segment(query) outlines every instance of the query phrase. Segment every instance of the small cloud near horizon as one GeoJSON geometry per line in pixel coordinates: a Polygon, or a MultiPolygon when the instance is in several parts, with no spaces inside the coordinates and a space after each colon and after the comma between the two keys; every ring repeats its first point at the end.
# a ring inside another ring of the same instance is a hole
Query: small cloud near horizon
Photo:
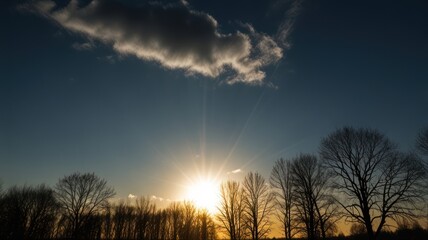
{"type": "Polygon", "coordinates": [[[130,193],[128,196],[129,199],[133,199],[137,197],[136,196],[130,193]]]}
{"type": "Polygon", "coordinates": [[[243,172],[242,171],[240,168],[238,169],[236,169],[226,173],[229,175],[230,174],[235,174],[243,172]]]}
{"type": "Polygon", "coordinates": [[[152,195],[151,198],[152,200],[156,200],[162,202],[164,201],[171,202],[171,200],[167,198],[163,198],[158,196],[152,195]]]}
{"type": "MultiPolygon", "coordinates": [[[[154,61],[168,69],[180,69],[185,71],[187,75],[197,74],[212,78],[225,76],[227,84],[240,82],[255,85],[263,84],[267,75],[263,68],[279,61],[283,56],[283,49],[275,39],[265,33],[257,32],[252,26],[247,34],[237,30],[231,33],[221,33],[216,19],[207,13],[195,10],[189,5],[188,1],[178,1],[174,4],[158,2],[154,2],[133,6],[118,2],[110,1],[93,0],[81,7],[78,0],[72,0],[63,7],[59,7],[55,2],[48,0],[37,0],[30,8],[70,31],[81,34],[90,39],[98,41],[111,46],[120,56],[132,55],[146,61],[154,61]]],[[[294,23],[291,21],[280,30],[280,40],[288,36],[285,30],[294,23]]],[[[91,46],[85,43],[73,46],[79,50],[87,50],[91,46]]],[[[290,11],[292,17],[297,10],[290,11]]]]}

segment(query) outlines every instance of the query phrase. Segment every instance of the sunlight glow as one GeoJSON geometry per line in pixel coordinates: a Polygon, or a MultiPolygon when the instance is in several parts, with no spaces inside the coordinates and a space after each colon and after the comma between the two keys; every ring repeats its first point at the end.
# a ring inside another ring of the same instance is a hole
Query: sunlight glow
{"type": "Polygon", "coordinates": [[[196,206],[198,208],[202,209],[206,209],[209,213],[213,214],[217,212],[217,207],[220,199],[219,192],[219,183],[213,180],[201,179],[191,184],[188,188],[186,199],[193,202],[196,206]]]}

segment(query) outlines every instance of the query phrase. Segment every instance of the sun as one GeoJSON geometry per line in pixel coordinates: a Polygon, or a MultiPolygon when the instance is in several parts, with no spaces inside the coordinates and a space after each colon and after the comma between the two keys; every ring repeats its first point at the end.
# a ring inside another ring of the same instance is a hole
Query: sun
{"type": "Polygon", "coordinates": [[[201,179],[194,182],[188,186],[188,189],[186,199],[194,203],[197,208],[202,209],[206,209],[209,213],[213,214],[217,212],[217,208],[219,203],[220,196],[219,195],[219,183],[213,180],[201,179]]]}

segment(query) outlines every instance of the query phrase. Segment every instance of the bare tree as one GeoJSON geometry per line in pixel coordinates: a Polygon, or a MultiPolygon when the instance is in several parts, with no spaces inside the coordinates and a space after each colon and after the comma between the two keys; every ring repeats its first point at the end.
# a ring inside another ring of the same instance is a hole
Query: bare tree
{"type": "Polygon", "coordinates": [[[199,233],[195,235],[196,239],[205,240],[215,240],[216,238],[216,231],[214,219],[210,213],[205,209],[199,209],[197,215],[197,228],[199,233]]]}
{"type": "Polygon", "coordinates": [[[135,207],[129,204],[129,202],[121,201],[119,203],[114,206],[114,215],[112,221],[113,219],[114,229],[114,239],[120,240],[121,239],[130,239],[134,238],[135,230],[134,224],[135,220],[134,215],[135,217],[135,207]]]}
{"type": "Polygon", "coordinates": [[[182,239],[195,240],[199,239],[206,240],[212,240],[216,238],[216,235],[214,221],[211,215],[205,210],[198,210],[192,202],[183,201],[185,202],[172,202],[166,210],[158,211],[151,214],[150,224],[153,228],[152,233],[157,231],[157,235],[151,235],[151,237],[146,239],[182,239]]]}
{"type": "Polygon", "coordinates": [[[275,196],[275,200],[277,208],[277,217],[281,224],[283,229],[284,235],[286,240],[292,239],[298,232],[295,224],[293,220],[292,212],[294,208],[294,198],[293,200],[294,185],[292,184],[291,169],[291,160],[284,160],[282,158],[276,161],[271,173],[270,180],[270,185],[277,191],[274,191],[275,196]]]}
{"type": "Polygon", "coordinates": [[[136,223],[135,228],[136,238],[139,239],[145,239],[148,234],[148,229],[150,220],[150,216],[151,212],[155,209],[155,205],[154,204],[150,202],[150,198],[148,197],[140,197],[136,198],[136,223]]]}
{"type": "Polygon", "coordinates": [[[292,160],[291,173],[292,183],[294,187],[294,200],[297,209],[296,216],[305,227],[304,228],[308,239],[314,239],[321,235],[323,239],[325,239],[328,231],[334,228],[335,222],[338,220],[335,205],[329,193],[328,181],[329,179],[328,171],[322,168],[316,156],[308,154],[302,154],[292,160]]]}
{"type": "Polygon", "coordinates": [[[389,141],[384,135],[375,130],[365,129],[357,129],[346,127],[336,131],[323,140],[321,144],[320,153],[325,163],[326,167],[333,171],[336,177],[334,183],[335,187],[340,190],[342,199],[339,203],[345,211],[347,219],[364,224],[369,239],[376,239],[388,219],[394,220],[397,216],[406,217],[414,217],[417,203],[423,200],[422,186],[425,175],[424,167],[421,161],[417,156],[410,154],[402,154],[398,152],[396,146],[389,141]]]}
{"type": "Polygon", "coordinates": [[[59,180],[55,187],[56,193],[56,197],[60,203],[65,217],[70,225],[71,231],[70,236],[75,239],[79,239],[83,233],[83,226],[94,214],[99,212],[108,205],[108,199],[115,195],[114,189],[108,186],[105,180],[101,179],[93,173],[87,173],[83,174],[79,173],[75,173],[59,180]]]}
{"type": "Polygon", "coordinates": [[[0,239],[47,239],[52,237],[55,223],[58,211],[58,205],[54,197],[52,189],[42,185],[35,187],[30,187],[26,186],[22,187],[12,187],[6,192],[2,200],[3,204],[2,209],[0,213],[2,221],[0,223],[1,230],[0,235],[0,239]]]}
{"type": "Polygon", "coordinates": [[[245,222],[246,228],[250,231],[252,240],[258,240],[263,238],[267,236],[271,229],[271,223],[270,216],[273,210],[274,204],[274,196],[269,186],[266,182],[264,178],[258,173],[249,172],[244,179],[243,185],[244,193],[245,215],[245,222]]]}
{"type": "Polygon", "coordinates": [[[150,215],[149,213],[150,218],[148,226],[147,233],[146,237],[141,239],[166,239],[166,232],[165,234],[166,229],[165,227],[167,218],[166,211],[164,210],[158,210],[154,204],[151,204],[152,207],[149,209],[151,210],[150,215]]]}
{"type": "Polygon", "coordinates": [[[341,218],[341,212],[339,211],[339,207],[333,195],[329,192],[329,188],[323,188],[321,193],[317,193],[316,209],[319,225],[319,230],[323,239],[334,236],[337,231],[337,223],[341,218]]]}
{"type": "Polygon", "coordinates": [[[245,238],[245,232],[243,214],[244,216],[243,190],[239,182],[233,181],[226,181],[221,184],[220,189],[220,205],[218,208],[219,212],[217,215],[217,219],[220,223],[220,227],[225,230],[229,236],[230,240],[240,240],[245,238]]]}
{"type": "MultiPolygon", "coordinates": [[[[421,130],[417,138],[416,145],[418,152],[422,155],[426,157],[425,160],[424,165],[425,163],[425,170],[428,172],[428,127],[422,130],[421,130]]],[[[426,210],[425,216],[427,224],[427,230],[428,228],[428,194],[426,196],[425,202],[426,202],[425,206],[426,210]]],[[[428,193],[428,179],[424,182],[426,182],[425,187],[425,189],[427,192],[428,193]]],[[[427,174],[427,179],[428,177],[428,173],[427,174]]]]}
{"type": "Polygon", "coordinates": [[[183,224],[183,214],[181,210],[181,203],[179,202],[174,202],[172,203],[171,203],[167,210],[168,210],[169,219],[170,231],[170,239],[175,240],[179,239],[179,235],[183,224]]]}
{"type": "Polygon", "coordinates": [[[194,239],[194,224],[196,220],[196,208],[193,204],[192,202],[184,201],[182,205],[181,204],[181,208],[183,219],[183,223],[179,237],[179,239],[194,239]]]}
{"type": "Polygon", "coordinates": [[[102,225],[102,239],[113,239],[113,229],[114,231],[113,224],[113,216],[114,218],[113,207],[110,205],[108,205],[104,210],[103,220],[102,225]]]}

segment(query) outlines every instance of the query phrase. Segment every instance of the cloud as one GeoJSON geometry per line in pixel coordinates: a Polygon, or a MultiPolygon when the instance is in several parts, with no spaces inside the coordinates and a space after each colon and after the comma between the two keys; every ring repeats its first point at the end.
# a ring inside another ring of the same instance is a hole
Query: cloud
{"type": "Polygon", "coordinates": [[[136,196],[130,193],[128,196],[129,199],[133,199],[137,197],[136,196]]]}
{"type": "Polygon", "coordinates": [[[63,7],[57,6],[54,2],[46,0],[39,0],[33,6],[36,11],[67,29],[112,46],[115,51],[122,55],[132,55],[144,60],[157,62],[164,67],[170,69],[182,69],[188,74],[198,74],[208,77],[214,78],[225,75],[228,83],[242,82],[252,84],[261,84],[265,78],[266,74],[262,69],[266,66],[276,62],[283,57],[282,48],[268,35],[261,33],[257,33],[254,29],[249,34],[238,31],[231,33],[221,33],[216,20],[209,14],[191,9],[187,1],[179,1],[175,4],[164,4],[157,2],[141,5],[134,7],[117,2],[97,0],[92,0],[88,5],[80,6],[78,0],[72,0],[63,7]]]}
{"type": "Polygon", "coordinates": [[[164,199],[160,197],[158,197],[154,195],[153,195],[150,197],[154,200],[156,200],[163,201],[164,199]]]}
{"type": "Polygon", "coordinates": [[[240,173],[243,171],[240,169],[236,169],[234,170],[233,170],[229,172],[226,173],[228,174],[235,174],[240,173]]]}
{"type": "Polygon", "coordinates": [[[170,202],[172,201],[170,199],[166,199],[158,196],[152,195],[151,198],[153,200],[157,200],[161,202],[165,201],[170,202]]]}
{"type": "Polygon", "coordinates": [[[285,13],[284,18],[279,27],[277,31],[276,38],[277,41],[282,48],[289,49],[290,47],[289,36],[291,33],[294,27],[295,22],[297,17],[300,13],[302,6],[302,4],[303,0],[291,0],[291,4],[290,4],[288,9],[285,13]]]}

